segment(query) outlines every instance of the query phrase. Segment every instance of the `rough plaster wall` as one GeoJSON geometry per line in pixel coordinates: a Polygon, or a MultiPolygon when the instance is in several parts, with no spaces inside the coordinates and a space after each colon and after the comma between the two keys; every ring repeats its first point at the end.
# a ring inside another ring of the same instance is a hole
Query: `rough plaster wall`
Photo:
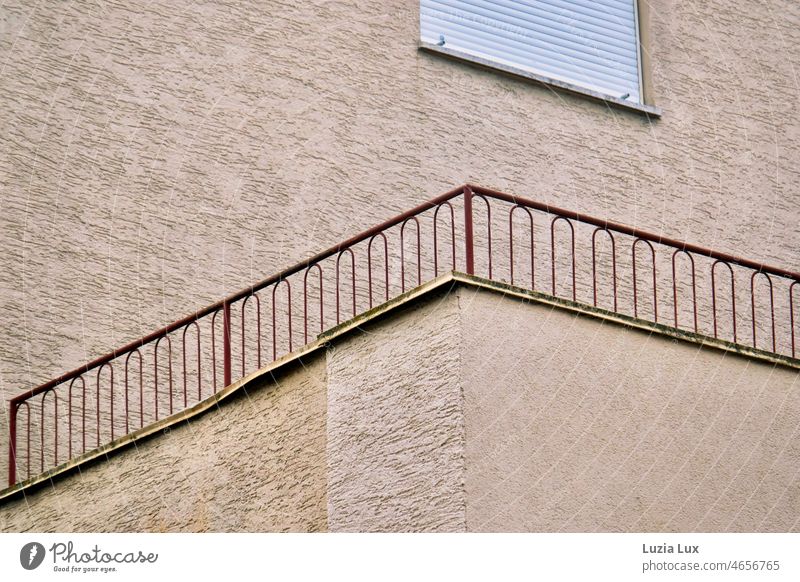
{"type": "Polygon", "coordinates": [[[65,478],[58,478],[53,484],[0,507],[0,531],[326,531],[325,420],[325,363],[317,356],[273,380],[261,381],[245,394],[190,422],[172,428],[167,435],[159,435],[65,478]]]}
{"type": "Polygon", "coordinates": [[[795,372],[677,342],[475,289],[461,288],[456,293],[439,294],[367,326],[330,346],[325,364],[319,357],[279,378],[277,387],[260,388],[192,422],[68,477],[0,508],[2,531],[189,531],[193,530],[473,531],[797,531],[800,526],[800,383],[795,372]],[[100,498],[107,500],[101,512],[86,511],[100,498]]]}
{"type": "Polygon", "coordinates": [[[467,529],[475,531],[800,531],[800,373],[610,324],[601,321],[470,289],[458,290],[462,310],[467,476],[467,529]]]}
{"type": "Polygon", "coordinates": [[[466,180],[790,267],[800,261],[798,206],[798,89],[795,63],[800,62],[800,4],[792,0],[756,4],[747,0],[656,0],[651,3],[654,94],[665,115],[659,122],[418,51],[418,1],[242,2],[220,4],[185,2],[5,2],[0,12],[0,240],[0,333],[0,396],[6,399],[333,243],[466,180]]]}
{"type": "Polygon", "coordinates": [[[465,530],[463,411],[460,385],[459,318],[457,304],[452,295],[416,306],[391,318],[368,326],[363,334],[354,335],[331,348],[328,355],[328,521],[330,531],[448,532],[465,530]]]}

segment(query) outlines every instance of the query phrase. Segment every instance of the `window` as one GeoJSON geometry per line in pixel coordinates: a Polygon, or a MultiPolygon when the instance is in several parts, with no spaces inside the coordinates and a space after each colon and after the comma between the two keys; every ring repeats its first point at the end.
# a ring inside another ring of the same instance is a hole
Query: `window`
{"type": "Polygon", "coordinates": [[[643,95],[642,68],[637,0],[420,0],[421,47],[492,67],[616,103],[658,114],[657,108],[647,105],[643,95]]]}

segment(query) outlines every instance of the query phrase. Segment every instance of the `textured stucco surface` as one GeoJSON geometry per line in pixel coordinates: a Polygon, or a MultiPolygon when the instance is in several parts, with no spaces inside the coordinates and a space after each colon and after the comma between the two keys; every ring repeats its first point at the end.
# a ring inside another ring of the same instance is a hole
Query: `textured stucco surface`
{"type": "Polygon", "coordinates": [[[50,530],[483,531],[798,531],[800,527],[800,448],[800,375],[797,371],[536,303],[467,285],[451,291],[440,289],[331,341],[325,351],[269,382],[163,436],[157,436],[20,499],[0,506],[0,528],[4,531],[50,530]]]}
{"type": "Polygon", "coordinates": [[[457,303],[452,295],[428,301],[399,315],[368,326],[361,333],[334,345],[329,352],[327,368],[328,392],[327,448],[328,482],[328,515],[330,531],[449,532],[465,531],[464,460],[464,423],[460,381],[459,316],[457,303]]]}
{"type": "Polygon", "coordinates": [[[0,507],[0,531],[109,531],[124,532],[147,531],[326,531],[325,418],[326,405],[324,356],[306,359],[274,379],[262,379],[216,409],[89,466],[0,507]]]}
{"type": "Polygon", "coordinates": [[[463,384],[465,403],[467,525],[468,531],[800,531],[800,446],[800,374],[792,370],[677,341],[536,304],[528,304],[481,291],[459,289],[463,332],[463,384]]]}
{"type": "Polygon", "coordinates": [[[365,1],[285,3],[97,2],[77,0],[69,2],[5,2],[0,9],[0,232],[0,332],[0,393],[5,399],[119,345],[459,183],[470,181],[782,265],[796,265],[800,259],[798,205],[800,133],[796,63],[800,61],[800,5],[793,0],[755,3],[744,0],[656,0],[650,3],[654,98],[665,114],[658,121],[418,51],[418,3],[365,1]]]}

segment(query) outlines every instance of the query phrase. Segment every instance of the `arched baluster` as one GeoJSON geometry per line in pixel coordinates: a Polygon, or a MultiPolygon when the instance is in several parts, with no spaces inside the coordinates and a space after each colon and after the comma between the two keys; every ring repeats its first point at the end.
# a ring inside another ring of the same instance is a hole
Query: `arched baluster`
{"type": "Polygon", "coordinates": [[[534,225],[533,216],[529,209],[523,206],[517,204],[512,207],[509,212],[509,238],[510,260],[510,281],[513,286],[514,282],[514,245],[513,222],[513,218],[515,210],[520,209],[528,214],[530,225],[530,237],[531,259],[531,290],[535,290],[535,258],[534,235],[534,225]]]}
{"type": "Polygon", "coordinates": [[[570,229],[571,239],[572,280],[572,297],[575,302],[577,297],[576,292],[575,247],[575,237],[574,228],[570,219],[562,216],[556,216],[551,222],[551,260],[552,282],[552,294],[556,297],[556,263],[555,240],[555,233],[554,229],[557,221],[562,220],[566,222],[570,229]]]}
{"type": "Polygon", "coordinates": [[[698,333],[697,299],[696,296],[696,280],[695,265],[692,254],[683,249],[677,249],[672,255],[673,305],[674,303],[674,324],[675,328],[679,328],[678,313],[677,287],[676,278],[676,257],[679,253],[683,253],[689,258],[691,266],[692,283],[693,305],[694,332],[698,333]]]}
{"type": "Polygon", "coordinates": [[[110,375],[110,417],[111,439],[113,442],[114,438],[114,373],[113,366],[109,361],[99,366],[96,377],[96,425],[97,429],[96,442],[96,446],[100,447],[101,442],[100,419],[101,408],[100,403],[100,377],[103,369],[107,366],[109,367],[110,375]]]}
{"type": "Polygon", "coordinates": [[[345,252],[349,253],[351,257],[351,263],[352,273],[351,277],[352,283],[352,296],[353,318],[356,314],[356,295],[355,272],[355,258],[351,248],[346,248],[338,253],[336,263],[336,319],[337,325],[341,322],[340,317],[340,259],[345,252]]]}
{"type": "Polygon", "coordinates": [[[320,264],[317,263],[307,268],[304,275],[304,344],[308,344],[308,293],[307,280],[310,270],[315,267],[318,269],[319,279],[319,288],[320,298],[319,302],[320,316],[320,335],[324,330],[324,322],[323,299],[324,295],[323,290],[323,272],[320,264]]]}
{"type": "Polygon", "coordinates": [[[473,194],[473,198],[480,198],[485,202],[487,210],[487,225],[488,247],[488,278],[492,280],[493,272],[493,264],[492,241],[492,231],[491,208],[490,204],[487,198],[481,194],[473,194]]]}
{"type": "Polygon", "coordinates": [[[796,285],[800,284],[800,281],[793,281],[789,288],[789,305],[790,315],[791,337],[791,348],[792,358],[796,357],[795,336],[795,325],[794,310],[793,293],[793,289],[796,285]]]}
{"type": "Polygon", "coordinates": [[[143,358],[138,348],[137,348],[129,352],[125,360],[125,396],[126,418],[126,434],[130,432],[129,419],[129,360],[135,353],[138,357],[139,365],[139,377],[140,381],[139,392],[140,404],[139,402],[140,422],[140,430],[144,425],[143,421],[144,407],[143,378],[143,358]]]}
{"type": "Polygon", "coordinates": [[[282,279],[273,286],[272,297],[272,321],[273,343],[273,361],[277,359],[277,342],[276,319],[276,305],[275,301],[277,288],[279,287],[281,283],[285,283],[287,290],[288,320],[288,353],[293,352],[292,335],[292,312],[291,289],[289,281],[285,279],[282,279]]]}
{"type": "Polygon", "coordinates": [[[417,286],[421,285],[421,230],[419,222],[417,218],[412,216],[405,220],[402,224],[400,230],[400,246],[401,278],[401,292],[405,292],[405,264],[404,233],[407,223],[411,220],[413,220],[416,226],[417,244],[417,263],[418,279],[417,286]]]}
{"type": "Polygon", "coordinates": [[[433,227],[434,262],[434,270],[435,276],[439,276],[438,263],[438,243],[437,226],[438,214],[441,207],[446,205],[450,209],[451,225],[452,262],[452,270],[456,270],[456,251],[455,228],[454,210],[452,206],[449,202],[445,201],[437,206],[434,212],[433,227]]]}
{"type": "MultiPolygon", "coordinates": [[[[368,284],[369,308],[371,309],[373,305],[372,296],[372,245],[375,238],[379,236],[383,238],[385,263],[385,301],[388,301],[389,297],[389,271],[388,242],[386,237],[382,231],[370,237],[368,245],[368,284]]],[[[402,228],[401,230],[401,248],[402,246],[402,228]]],[[[401,249],[401,258],[402,256],[402,247],[401,249]]]]}
{"type": "Polygon", "coordinates": [[[261,314],[260,304],[260,298],[258,293],[252,293],[243,299],[241,309],[241,344],[242,378],[247,374],[246,363],[246,325],[245,308],[250,298],[254,298],[256,305],[257,360],[257,369],[261,369],[262,363],[261,327],[260,312],[261,314]]]}
{"type": "Polygon", "coordinates": [[[618,297],[617,282],[616,259],[615,239],[612,232],[606,228],[602,227],[598,227],[593,231],[592,238],[592,264],[593,286],[593,301],[595,308],[597,305],[597,286],[596,263],[596,236],[599,231],[606,232],[611,242],[612,254],[612,272],[613,294],[613,299],[614,311],[618,312],[618,297]]]}
{"type": "Polygon", "coordinates": [[[154,378],[155,396],[154,400],[155,414],[155,420],[159,420],[158,401],[158,354],[159,344],[162,339],[166,339],[168,352],[168,366],[169,388],[169,414],[173,415],[173,380],[171,356],[172,356],[171,339],[165,335],[156,340],[154,348],[154,378]]]}
{"type": "Polygon", "coordinates": [[[215,327],[217,315],[222,311],[222,309],[218,309],[213,312],[211,319],[211,326],[212,368],[212,381],[213,393],[216,394],[218,389],[217,386],[217,381],[216,350],[216,338],[215,327]]]}
{"type": "Polygon", "coordinates": [[[41,420],[40,429],[40,472],[45,472],[44,463],[45,439],[44,435],[45,429],[45,405],[47,397],[50,393],[53,393],[54,405],[54,466],[58,466],[58,405],[58,398],[53,388],[43,391],[40,403],[40,416],[41,420]]]}
{"type": "Polygon", "coordinates": [[[81,427],[82,449],[82,453],[86,453],[86,428],[85,424],[86,420],[86,385],[83,376],[79,376],[71,380],[68,391],[68,453],[70,460],[72,456],[72,391],[74,383],[78,380],[81,380],[82,402],[82,422],[81,427]]]}
{"type": "MultiPolygon", "coordinates": [[[[27,479],[30,479],[31,475],[31,422],[30,407],[27,401],[22,401],[18,403],[16,413],[18,418],[19,409],[24,405],[26,409],[27,426],[26,427],[26,469],[27,479]]],[[[18,468],[19,464],[19,455],[17,451],[15,458],[9,460],[15,463],[18,468]]]]}
{"type": "Polygon", "coordinates": [[[766,278],[769,286],[770,298],[771,327],[772,335],[772,351],[777,353],[776,342],[775,322],[774,313],[774,301],[773,286],[771,278],[768,273],[757,271],[751,275],[751,299],[752,321],[753,343],[753,347],[757,349],[756,318],[754,288],[755,277],[760,274],[766,278]]]}
{"type": "Polygon", "coordinates": [[[197,320],[189,322],[184,328],[182,338],[183,372],[183,382],[184,408],[188,407],[188,388],[186,336],[187,332],[191,326],[194,326],[197,339],[196,343],[197,353],[197,396],[198,402],[202,400],[201,389],[201,350],[200,329],[197,320]]]}
{"type": "Polygon", "coordinates": [[[636,246],[639,242],[643,242],[650,248],[652,260],[653,278],[652,276],[653,288],[654,321],[658,323],[657,298],[656,275],[656,261],[655,250],[653,246],[648,240],[640,238],[636,238],[632,244],[632,255],[633,259],[632,263],[633,275],[634,317],[638,317],[638,300],[637,287],[636,264],[636,246]]]}
{"type": "Polygon", "coordinates": [[[712,265],[711,271],[712,287],[712,306],[714,330],[714,337],[718,338],[717,314],[716,303],[716,286],[715,271],[717,264],[723,264],[729,269],[731,278],[731,296],[732,316],[733,338],[733,342],[737,343],[736,314],[735,283],[734,273],[730,264],[722,260],[717,260],[712,265]]]}

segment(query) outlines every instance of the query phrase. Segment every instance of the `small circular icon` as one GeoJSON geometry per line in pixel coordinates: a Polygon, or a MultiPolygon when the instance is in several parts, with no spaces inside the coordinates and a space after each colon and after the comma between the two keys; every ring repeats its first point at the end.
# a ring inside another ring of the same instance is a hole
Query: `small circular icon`
{"type": "Polygon", "coordinates": [[[45,555],[45,549],[43,545],[37,542],[30,542],[23,546],[20,552],[20,562],[23,568],[27,570],[33,570],[40,566],[44,559],[45,555]]]}

